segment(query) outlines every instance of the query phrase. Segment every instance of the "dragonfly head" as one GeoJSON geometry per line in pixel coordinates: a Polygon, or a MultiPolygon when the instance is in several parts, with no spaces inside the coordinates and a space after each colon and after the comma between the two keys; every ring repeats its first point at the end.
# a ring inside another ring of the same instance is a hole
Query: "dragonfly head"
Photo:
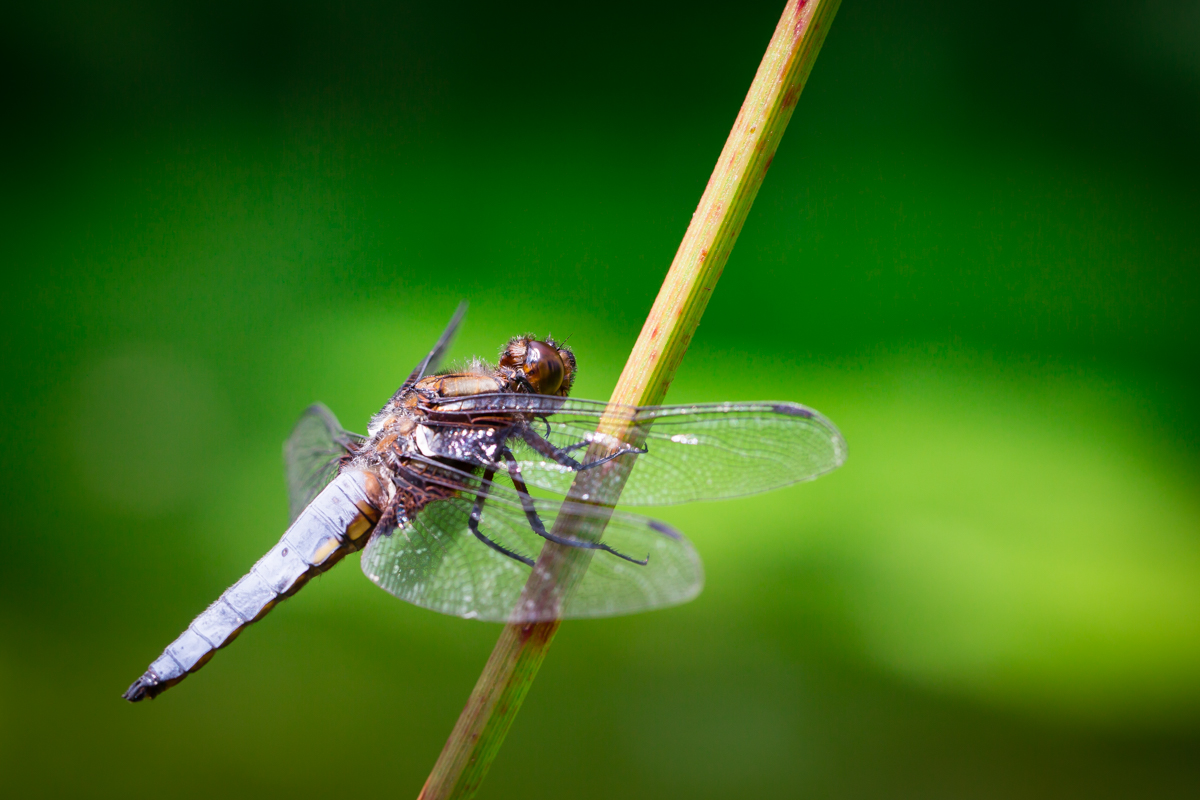
{"type": "Polygon", "coordinates": [[[557,344],[553,339],[539,340],[526,336],[511,339],[502,351],[499,365],[501,370],[510,374],[515,383],[538,394],[567,396],[575,377],[576,361],[572,351],[564,345],[557,344]]]}

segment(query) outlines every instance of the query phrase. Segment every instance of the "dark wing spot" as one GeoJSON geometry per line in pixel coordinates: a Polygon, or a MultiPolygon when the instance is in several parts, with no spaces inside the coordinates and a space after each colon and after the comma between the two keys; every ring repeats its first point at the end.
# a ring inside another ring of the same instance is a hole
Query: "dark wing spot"
{"type": "Polygon", "coordinates": [[[776,413],[790,416],[794,416],[809,419],[814,418],[814,412],[801,406],[790,404],[777,404],[772,406],[772,410],[776,413]]]}
{"type": "Polygon", "coordinates": [[[664,523],[654,520],[650,520],[648,524],[654,530],[673,539],[681,539],[682,535],[677,531],[664,523]]]}

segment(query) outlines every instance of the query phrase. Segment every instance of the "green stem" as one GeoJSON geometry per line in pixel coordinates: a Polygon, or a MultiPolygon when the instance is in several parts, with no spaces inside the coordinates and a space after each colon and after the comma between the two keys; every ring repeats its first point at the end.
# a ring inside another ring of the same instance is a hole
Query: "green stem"
{"type": "MultiPolygon", "coordinates": [[[[841,0],[789,0],[687,231],[609,402],[626,405],[649,405],[661,403],[697,327],[771,161],[841,0]]],[[[560,624],[555,622],[506,625],[421,794],[422,800],[472,797],[482,782],[519,709],[560,624]]],[[[547,545],[525,591],[525,598],[555,596],[555,586],[573,585],[587,565],[590,551],[547,545]]],[[[620,437],[620,422],[608,422],[601,427],[620,437]]],[[[580,495],[579,486],[574,486],[567,499],[580,495]]]]}

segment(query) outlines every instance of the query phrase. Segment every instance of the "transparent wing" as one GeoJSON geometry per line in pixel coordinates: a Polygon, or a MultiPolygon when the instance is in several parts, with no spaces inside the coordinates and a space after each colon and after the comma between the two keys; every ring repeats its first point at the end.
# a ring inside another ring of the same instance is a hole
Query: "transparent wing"
{"type": "Polygon", "coordinates": [[[447,400],[429,407],[437,412],[429,425],[442,431],[428,438],[437,454],[484,464],[495,458],[496,448],[486,446],[489,425],[499,431],[511,449],[528,484],[565,495],[577,471],[533,447],[521,433],[523,425],[587,469],[598,465],[585,461],[589,443],[605,439],[594,432],[605,413],[628,424],[630,442],[646,449],[645,453],[628,452],[614,460],[633,470],[619,498],[622,505],[661,505],[744,496],[816,478],[844,464],[847,453],[846,442],[834,424],[819,413],[800,404],[767,402],[638,407],[612,406],[600,401],[494,393],[464,400],[447,400]]]}
{"type": "Polygon", "coordinates": [[[428,373],[436,370],[453,340],[458,328],[468,309],[468,302],[464,299],[458,306],[447,326],[430,352],[414,369],[402,387],[401,391],[415,383],[428,373]]]}
{"type": "Polygon", "coordinates": [[[332,412],[322,403],[310,405],[301,415],[284,445],[284,456],[288,489],[289,511],[289,523],[295,520],[320,492],[337,474],[340,459],[351,452],[364,439],[360,435],[351,433],[343,429],[332,412]]]}
{"type": "Polygon", "coordinates": [[[583,545],[585,532],[593,533],[607,520],[602,542],[621,553],[646,563],[637,564],[606,551],[586,550],[592,556],[586,572],[561,605],[526,603],[516,610],[533,567],[484,543],[468,527],[477,495],[486,490],[488,495],[479,518],[479,531],[497,545],[529,561],[537,559],[545,540],[535,532],[517,494],[504,486],[475,481],[461,496],[432,502],[407,523],[389,533],[377,532],[364,550],[361,562],[365,575],[386,591],[418,606],[456,616],[501,622],[535,622],[549,619],[615,616],[683,603],[695,597],[703,586],[703,572],[698,554],[683,536],[662,523],[594,506],[565,505],[527,498],[547,531],[553,531],[559,513],[575,514],[576,524],[568,538],[583,545]]]}

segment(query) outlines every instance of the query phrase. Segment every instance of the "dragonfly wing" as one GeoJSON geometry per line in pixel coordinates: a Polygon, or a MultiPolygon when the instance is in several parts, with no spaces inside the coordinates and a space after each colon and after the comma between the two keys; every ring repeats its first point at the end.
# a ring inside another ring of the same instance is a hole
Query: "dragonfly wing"
{"type": "Polygon", "coordinates": [[[662,523],[593,506],[571,506],[526,497],[546,530],[552,532],[559,513],[573,513],[579,533],[566,538],[584,545],[583,532],[593,533],[607,520],[602,541],[616,551],[646,563],[639,564],[605,551],[587,550],[593,556],[584,575],[563,603],[553,610],[545,604],[517,608],[532,568],[517,558],[505,554],[477,538],[468,527],[478,494],[488,492],[477,527],[482,535],[514,555],[533,562],[546,542],[534,530],[517,494],[503,486],[475,481],[474,486],[457,496],[430,503],[411,520],[389,533],[376,532],[364,551],[361,563],[366,576],[389,593],[422,607],[456,616],[499,622],[536,622],[550,619],[614,616],[678,604],[694,598],[703,586],[703,571],[697,554],[687,539],[662,523]]]}
{"type": "Polygon", "coordinates": [[[289,509],[289,524],[294,521],[299,515],[337,474],[340,459],[364,438],[343,429],[332,412],[322,403],[310,405],[301,415],[284,445],[284,456],[288,489],[289,509]]]}
{"type": "MultiPolygon", "coordinates": [[[[629,452],[613,460],[633,469],[619,499],[623,505],[661,505],[746,496],[818,477],[844,464],[847,453],[846,442],[834,424],[818,412],[798,404],[769,402],[640,407],[614,406],[598,401],[523,395],[485,395],[440,414],[446,433],[430,439],[444,440],[460,454],[471,455],[460,440],[471,435],[462,423],[469,419],[475,428],[504,414],[525,416],[532,431],[587,467],[588,444],[612,438],[595,434],[603,415],[625,423],[629,434],[626,440],[647,450],[644,454],[629,452]]],[[[514,433],[507,439],[528,484],[563,494],[570,488],[576,470],[544,455],[514,433]]]]}
{"type": "Polygon", "coordinates": [[[414,369],[402,387],[401,391],[415,383],[428,373],[436,370],[449,347],[468,308],[467,300],[463,300],[459,305],[447,326],[430,352],[414,369]]]}

